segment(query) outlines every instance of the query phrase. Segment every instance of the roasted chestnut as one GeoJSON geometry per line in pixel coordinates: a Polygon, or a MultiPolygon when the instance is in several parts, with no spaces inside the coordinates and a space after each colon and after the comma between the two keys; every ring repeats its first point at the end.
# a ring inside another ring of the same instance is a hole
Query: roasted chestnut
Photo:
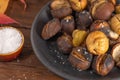
{"type": "Polygon", "coordinates": [[[69,0],[72,8],[73,10],[79,12],[85,9],[87,4],[87,0],[69,0]]]}
{"type": "Polygon", "coordinates": [[[115,6],[115,10],[116,14],[120,14],[120,4],[119,4],[115,6]]]}
{"type": "Polygon", "coordinates": [[[92,61],[92,56],[93,58],[92,54],[89,53],[86,49],[87,48],[80,47],[76,47],[75,49],[74,47],[70,55],[68,60],[69,60],[72,65],[76,68],[81,70],[85,70],[89,68],[92,61]]]}
{"type": "Polygon", "coordinates": [[[115,45],[114,45],[112,49],[112,56],[116,63],[116,66],[120,67],[120,43],[119,43],[115,45]]]}
{"type": "Polygon", "coordinates": [[[88,34],[90,35],[87,36],[86,43],[87,48],[89,51],[91,53],[95,55],[101,55],[106,53],[109,48],[109,40],[105,34],[103,32],[99,31],[94,31],[88,34]]]}
{"type": "Polygon", "coordinates": [[[77,29],[75,30],[74,30],[72,34],[73,40],[72,39],[73,45],[74,46],[79,46],[85,39],[87,35],[87,31],[83,30],[79,30],[77,29]]]}
{"type": "Polygon", "coordinates": [[[69,54],[72,50],[73,47],[72,42],[72,37],[68,35],[65,33],[57,39],[57,43],[59,50],[65,54],[69,54]]]}
{"type": "Polygon", "coordinates": [[[114,10],[114,5],[110,2],[103,0],[97,0],[93,3],[95,4],[92,4],[91,9],[91,13],[94,19],[103,20],[107,20],[111,17],[112,13],[114,10]]]}
{"type": "Polygon", "coordinates": [[[43,29],[41,35],[44,40],[46,40],[52,37],[58,33],[61,29],[61,25],[59,19],[55,18],[51,20],[43,27],[43,29]]]}
{"type": "Polygon", "coordinates": [[[53,0],[50,6],[51,8],[51,13],[53,17],[58,18],[63,18],[71,14],[72,12],[71,6],[68,1],[69,0],[53,0]]]}
{"type": "Polygon", "coordinates": [[[95,20],[90,27],[90,31],[92,31],[99,30],[106,27],[109,29],[110,28],[108,23],[106,21],[102,20],[95,20]]]}
{"type": "Polygon", "coordinates": [[[69,16],[65,17],[65,18],[61,20],[62,31],[67,33],[67,34],[71,35],[72,33],[75,28],[75,22],[73,16],[69,16]]]}
{"type": "Polygon", "coordinates": [[[119,36],[117,40],[110,40],[110,45],[112,48],[115,44],[120,43],[120,38],[119,36]]]}
{"type": "Polygon", "coordinates": [[[100,30],[100,31],[104,32],[107,36],[108,37],[113,40],[114,40],[118,39],[119,35],[111,30],[110,27],[110,26],[106,21],[102,20],[98,20],[94,21],[90,27],[90,31],[100,30]]]}
{"type": "Polygon", "coordinates": [[[120,35],[120,14],[117,14],[113,16],[109,22],[113,31],[114,31],[120,35]]]}
{"type": "Polygon", "coordinates": [[[116,0],[107,0],[110,2],[114,5],[116,5],[116,0]]]}
{"type": "Polygon", "coordinates": [[[92,66],[94,71],[98,74],[102,76],[105,76],[106,75],[113,69],[114,65],[114,61],[111,55],[109,54],[103,54],[105,55],[100,55],[95,57],[93,61],[93,65],[92,66]]]}
{"type": "Polygon", "coordinates": [[[89,26],[90,26],[93,21],[93,20],[89,12],[85,10],[81,12],[77,12],[76,15],[76,25],[78,29],[87,30],[89,26]]]}
{"type": "MultiPolygon", "coordinates": [[[[106,1],[110,2],[114,5],[116,5],[116,0],[103,0],[106,1]]],[[[102,1],[100,0],[87,0],[92,4],[96,1],[102,1]]]]}

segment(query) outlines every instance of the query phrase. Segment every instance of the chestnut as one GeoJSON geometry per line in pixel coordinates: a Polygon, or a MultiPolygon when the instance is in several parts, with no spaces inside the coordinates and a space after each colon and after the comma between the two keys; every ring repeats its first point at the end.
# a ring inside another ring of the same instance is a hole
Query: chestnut
{"type": "Polygon", "coordinates": [[[105,33],[107,37],[108,37],[113,40],[114,40],[118,39],[119,35],[111,30],[110,27],[110,26],[106,21],[102,20],[95,20],[90,27],[90,31],[100,30],[101,31],[105,33]]]}
{"type": "Polygon", "coordinates": [[[73,30],[75,29],[75,22],[73,16],[69,16],[65,17],[65,18],[61,20],[62,31],[70,35],[72,35],[73,30]]]}
{"type": "Polygon", "coordinates": [[[92,61],[92,59],[93,55],[89,53],[85,47],[75,47],[77,48],[73,48],[72,53],[71,51],[70,55],[68,59],[71,64],[76,68],[81,70],[85,70],[89,68],[92,61]]]}
{"type": "Polygon", "coordinates": [[[100,75],[103,76],[107,75],[113,68],[114,66],[114,61],[111,55],[109,54],[105,54],[103,55],[95,56],[94,60],[93,61],[92,67],[95,72],[100,75]]]}
{"type": "Polygon", "coordinates": [[[115,10],[116,14],[120,14],[120,4],[119,4],[115,6],[115,10]]]}
{"type": "Polygon", "coordinates": [[[83,30],[79,30],[78,29],[74,30],[72,34],[73,40],[72,39],[73,45],[74,47],[75,45],[75,47],[80,45],[82,42],[83,44],[83,42],[85,39],[87,35],[87,31],[83,30]]]}
{"type": "Polygon", "coordinates": [[[68,1],[69,0],[53,0],[50,5],[51,9],[51,13],[53,17],[58,18],[63,18],[71,14],[72,12],[71,6],[68,1]]]}
{"type": "Polygon", "coordinates": [[[109,22],[111,26],[111,29],[120,35],[120,14],[117,14],[115,15],[111,18],[109,22]]]}
{"type": "Polygon", "coordinates": [[[115,60],[116,64],[116,66],[120,67],[120,43],[117,43],[117,44],[113,46],[112,51],[112,53],[111,53],[114,60],[115,60]]]}
{"type": "Polygon", "coordinates": [[[93,20],[90,13],[87,11],[85,10],[81,12],[77,12],[76,15],[76,23],[77,29],[87,30],[89,26],[90,26],[93,21],[93,20]]]}
{"type": "Polygon", "coordinates": [[[116,5],[116,0],[107,0],[110,2],[114,5],[116,5]]]}
{"type": "Polygon", "coordinates": [[[96,0],[88,0],[88,2],[91,6],[96,0]]]}
{"type": "Polygon", "coordinates": [[[79,12],[85,9],[87,5],[87,0],[69,0],[70,3],[73,10],[77,12],[79,12]]]}
{"type": "Polygon", "coordinates": [[[100,55],[104,54],[108,51],[109,47],[109,40],[105,34],[103,32],[99,31],[94,31],[90,33],[89,34],[86,39],[86,44],[87,48],[89,51],[91,53],[95,55],[100,55]]]}
{"type": "Polygon", "coordinates": [[[90,11],[92,15],[92,16],[94,19],[103,20],[107,20],[111,17],[112,13],[114,10],[114,5],[110,2],[103,0],[98,0],[93,3],[95,4],[92,4],[91,9],[91,11],[90,11]]]}
{"type": "MultiPolygon", "coordinates": [[[[103,0],[106,1],[110,2],[114,5],[116,5],[116,0],[103,0]]],[[[87,0],[91,3],[89,4],[92,4],[96,1],[102,1],[100,0],[87,0]]]]}
{"type": "Polygon", "coordinates": [[[49,39],[57,34],[61,29],[61,25],[59,19],[55,18],[53,19],[48,22],[47,23],[43,28],[41,35],[44,40],[45,40],[49,39]]]}
{"type": "Polygon", "coordinates": [[[106,21],[102,20],[95,20],[91,25],[90,27],[90,31],[101,30],[99,29],[105,28],[105,27],[109,29],[110,27],[110,26],[106,21]]]}
{"type": "Polygon", "coordinates": [[[110,45],[112,48],[115,44],[120,43],[120,38],[119,36],[117,40],[110,40],[110,45]]]}
{"type": "Polygon", "coordinates": [[[66,34],[65,32],[64,34],[57,39],[57,44],[60,51],[64,53],[62,54],[69,54],[72,50],[73,47],[72,42],[72,37],[71,36],[66,34]]]}

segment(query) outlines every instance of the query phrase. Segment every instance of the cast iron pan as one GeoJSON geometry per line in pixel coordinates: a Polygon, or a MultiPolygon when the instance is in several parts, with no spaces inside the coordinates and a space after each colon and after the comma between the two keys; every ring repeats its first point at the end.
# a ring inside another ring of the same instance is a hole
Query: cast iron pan
{"type": "Polygon", "coordinates": [[[58,48],[57,48],[55,40],[56,40],[57,36],[51,39],[46,41],[42,39],[40,35],[43,27],[48,21],[52,19],[50,12],[50,10],[49,6],[50,2],[44,6],[40,11],[36,17],[33,23],[31,33],[31,41],[33,49],[36,55],[41,62],[50,70],[60,76],[66,79],[71,80],[120,80],[120,69],[116,68],[113,69],[107,76],[103,77],[100,76],[94,73],[91,69],[89,70],[83,71],[77,70],[73,67],[71,65],[68,60],[68,56],[66,55],[61,54],[61,52],[59,52],[58,48]]]}

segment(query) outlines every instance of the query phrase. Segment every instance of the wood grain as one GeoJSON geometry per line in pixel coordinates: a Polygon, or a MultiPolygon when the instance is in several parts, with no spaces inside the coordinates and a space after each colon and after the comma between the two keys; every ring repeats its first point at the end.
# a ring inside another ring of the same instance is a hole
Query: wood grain
{"type": "Polygon", "coordinates": [[[42,64],[41,63],[37,58],[34,53],[32,49],[30,38],[30,32],[32,25],[32,23],[36,15],[39,11],[49,0],[26,0],[27,4],[28,5],[26,10],[24,12],[24,5],[18,0],[11,0],[8,8],[6,12],[7,15],[21,23],[21,25],[17,25],[11,24],[11,26],[13,26],[17,28],[23,32],[25,39],[25,44],[22,52],[18,58],[12,61],[8,62],[0,62],[0,80],[63,80],[62,78],[56,75],[50,71],[42,64]]]}

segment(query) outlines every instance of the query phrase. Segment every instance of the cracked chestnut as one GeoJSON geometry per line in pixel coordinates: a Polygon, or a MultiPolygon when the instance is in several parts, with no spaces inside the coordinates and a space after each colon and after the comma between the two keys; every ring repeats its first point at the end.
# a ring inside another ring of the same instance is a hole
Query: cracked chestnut
{"type": "Polygon", "coordinates": [[[43,28],[41,35],[44,40],[45,40],[49,39],[57,34],[61,29],[61,25],[59,19],[55,18],[53,19],[48,22],[47,23],[43,28]]]}
{"type": "Polygon", "coordinates": [[[116,63],[116,66],[120,67],[120,43],[117,43],[117,44],[113,46],[112,51],[112,56],[116,63]]]}
{"type": "Polygon", "coordinates": [[[103,20],[108,20],[111,16],[114,10],[114,5],[110,2],[103,0],[98,0],[93,3],[95,4],[92,4],[91,8],[91,12],[92,16],[94,19],[103,20]]]}
{"type": "Polygon", "coordinates": [[[77,12],[83,11],[86,7],[87,5],[87,0],[69,0],[70,3],[73,10],[77,12]]]}
{"type": "Polygon", "coordinates": [[[118,39],[119,35],[115,32],[113,32],[110,28],[110,26],[106,21],[102,20],[97,20],[95,21],[94,21],[90,27],[90,31],[94,31],[97,30],[101,31],[105,34],[108,36],[106,37],[108,37],[113,40],[114,40],[118,39]]]}
{"type": "Polygon", "coordinates": [[[75,49],[74,47],[69,57],[69,60],[72,65],[76,68],[81,70],[85,70],[89,68],[92,61],[92,56],[93,58],[92,54],[89,53],[85,47],[76,47],[75,49]]]}
{"type": "Polygon", "coordinates": [[[87,31],[83,30],[79,30],[78,29],[74,30],[72,34],[73,40],[72,39],[73,45],[73,46],[77,47],[75,46],[80,46],[84,41],[85,40],[87,35],[87,31]]]}
{"type": "Polygon", "coordinates": [[[71,6],[68,1],[69,0],[53,0],[50,6],[51,8],[51,13],[53,17],[58,18],[63,18],[71,14],[72,12],[71,6]]]}
{"type": "Polygon", "coordinates": [[[89,51],[91,53],[95,55],[100,55],[104,54],[108,51],[109,47],[109,40],[105,34],[103,32],[99,31],[94,31],[90,33],[89,34],[86,39],[86,44],[87,48],[89,51]]]}
{"type": "Polygon", "coordinates": [[[117,14],[115,15],[111,18],[109,22],[111,26],[111,29],[120,35],[120,14],[117,14]]]}
{"type": "Polygon", "coordinates": [[[70,35],[71,35],[73,31],[75,28],[75,22],[73,16],[69,16],[65,17],[65,18],[61,20],[62,31],[70,35]]]}
{"type": "Polygon", "coordinates": [[[109,54],[103,54],[105,55],[100,55],[95,57],[92,65],[94,71],[98,74],[102,76],[105,76],[106,75],[113,69],[114,65],[114,61],[111,55],[109,54]]]}

